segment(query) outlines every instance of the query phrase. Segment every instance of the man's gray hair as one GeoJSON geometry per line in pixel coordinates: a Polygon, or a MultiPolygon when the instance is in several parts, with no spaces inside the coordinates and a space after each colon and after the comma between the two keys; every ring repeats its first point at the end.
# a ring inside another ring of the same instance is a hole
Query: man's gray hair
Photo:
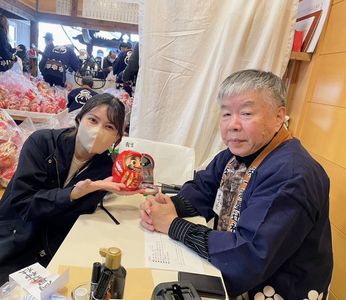
{"type": "Polygon", "coordinates": [[[220,87],[217,99],[219,103],[225,98],[231,96],[253,91],[262,91],[269,94],[270,98],[269,101],[272,101],[272,104],[276,106],[282,106],[286,107],[286,103],[287,91],[285,86],[282,80],[276,75],[271,72],[260,71],[258,70],[249,69],[236,72],[227,77],[223,82],[220,87]]]}

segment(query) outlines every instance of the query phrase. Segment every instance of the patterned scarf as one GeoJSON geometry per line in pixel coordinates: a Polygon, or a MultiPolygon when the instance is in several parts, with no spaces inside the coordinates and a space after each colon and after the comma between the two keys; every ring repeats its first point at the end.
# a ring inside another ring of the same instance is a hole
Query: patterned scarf
{"type": "Polygon", "coordinates": [[[256,158],[247,170],[245,163],[239,163],[234,156],[231,159],[226,166],[223,173],[220,185],[223,195],[223,201],[217,226],[217,230],[234,232],[236,229],[238,221],[240,217],[241,206],[243,194],[253,173],[266,157],[271,152],[282,143],[287,140],[293,137],[283,125],[281,128],[271,141],[256,158]]]}
{"type": "Polygon", "coordinates": [[[238,190],[243,178],[246,171],[246,165],[237,161],[233,156],[226,166],[222,177],[220,187],[223,192],[223,202],[217,227],[217,230],[226,231],[228,230],[233,232],[235,230],[236,224],[239,218],[241,201],[237,201],[238,190]]]}

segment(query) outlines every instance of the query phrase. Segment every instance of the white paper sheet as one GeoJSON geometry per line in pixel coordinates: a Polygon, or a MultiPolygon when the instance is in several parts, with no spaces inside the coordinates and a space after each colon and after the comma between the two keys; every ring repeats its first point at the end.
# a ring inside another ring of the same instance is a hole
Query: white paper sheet
{"type": "Polygon", "coordinates": [[[145,232],[145,265],[149,268],[170,270],[177,271],[183,271],[199,273],[203,273],[204,270],[202,262],[202,258],[195,253],[191,250],[182,244],[170,239],[167,235],[155,232],[145,232]]]}

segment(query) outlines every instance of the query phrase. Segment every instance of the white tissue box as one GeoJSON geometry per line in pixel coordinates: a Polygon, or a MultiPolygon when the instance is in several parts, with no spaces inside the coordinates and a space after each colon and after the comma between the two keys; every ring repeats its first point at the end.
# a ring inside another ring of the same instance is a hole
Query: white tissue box
{"type": "Polygon", "coordinates": [[[58,290],[65,286],[68,282],[69,276],[68,270],[60,276],[52,273],[38,263],[34,263],[36,264],[31,265],[9,275],[10,281],[14,281],[28,293],[38,300],[48,300],[50,295],[54,293],[58,290]]]}

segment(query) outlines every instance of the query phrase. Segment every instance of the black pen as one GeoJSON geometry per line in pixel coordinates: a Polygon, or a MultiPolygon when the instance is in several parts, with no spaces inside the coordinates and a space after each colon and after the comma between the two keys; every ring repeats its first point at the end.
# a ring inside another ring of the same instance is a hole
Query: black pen
{"type": "Polygon", "coordinates": [[[99,262],[94,262],[93,264],[91,280],[90,291],[90,299],[92,299],[92,297],[96,289],[97,285],[98,282],[100,277],[101,271],[101,263],[99,262]]]}
{"type": "Polygon", "coordinates": [[[92,297],[93,300],[103,300],[107,292],[107,290],[109,286],[109,284],[112,278],[112,271],[106,268],[102,271],[102,272],[98,283],[95,291],[92,297]]]}

